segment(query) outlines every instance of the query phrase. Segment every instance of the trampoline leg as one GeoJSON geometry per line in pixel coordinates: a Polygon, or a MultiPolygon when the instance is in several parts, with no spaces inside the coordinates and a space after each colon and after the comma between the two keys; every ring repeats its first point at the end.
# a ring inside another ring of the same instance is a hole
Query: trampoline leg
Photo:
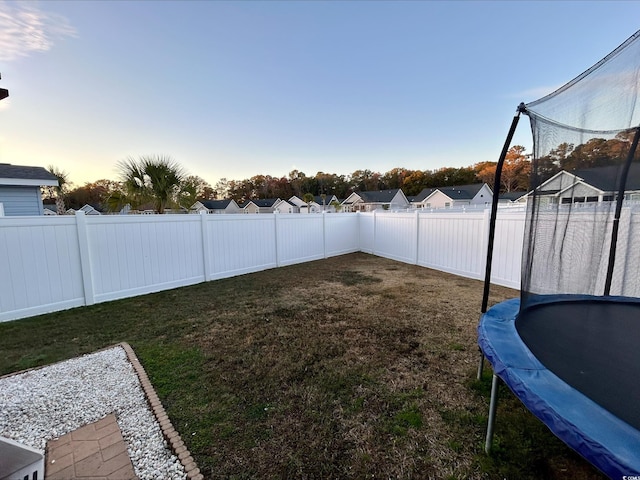
{"type": "Polygon", "coordinates": [[[498,392],[499,378],[497,375],[493,375],[492,381],[491,394],[490,404],[489,409],[489,416],[488,421],[486,438],[485,445],[485,451],[488,455],[491,450],[496,411],[497,407],[497,396],[498,392]]]}
{"type": "Polygon", "coordinates": [[[478,366],[477,375],[477,380],[481,380],[483,372],[484,366],[484,355],[482,351],[480,349],[480,361],[478,366]]]}

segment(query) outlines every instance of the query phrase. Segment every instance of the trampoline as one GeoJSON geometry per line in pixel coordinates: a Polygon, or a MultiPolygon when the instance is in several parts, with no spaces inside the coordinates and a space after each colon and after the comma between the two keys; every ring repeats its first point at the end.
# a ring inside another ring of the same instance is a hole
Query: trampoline
{"type": "Polygon", "coordinates": [[[502,166],[521,113],[529,116],[533,138],[531,189],[527,200],[520,297],[488,307],[497,205],[495,194],[492,209],[482,313],[478,327],[478,342],[483,355],[491,364],[494,372],[486,447],[489,451],[496,411],[497,380],[501,379],[534,415],[558,437],[610,478],[640,477],[640,158],[638,147],[640,136],[640,30],[598,63],[550,95],[529,104],[520,104],[508,135],[497,167],[494,191],[499,191],[502,166]]]}

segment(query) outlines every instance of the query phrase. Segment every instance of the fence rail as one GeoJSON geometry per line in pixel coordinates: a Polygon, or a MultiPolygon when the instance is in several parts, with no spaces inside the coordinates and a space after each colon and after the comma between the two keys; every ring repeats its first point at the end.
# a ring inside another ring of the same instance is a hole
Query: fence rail
{"type": "MultiPolygon", "coordinates": [[[[360,251],[477,279],[483,277],[488,233],[488,211],[454,213],[377,213],[294,215],[160,215],[138,216],[87,216],[80,212],[74,216],[50,217],[1,217],[0,225],[0,322],[223,278],[360,251]]],[[[519,284],[524,213],[502,213],[498,215],[493,283],[517,288],[519,284]]]]}

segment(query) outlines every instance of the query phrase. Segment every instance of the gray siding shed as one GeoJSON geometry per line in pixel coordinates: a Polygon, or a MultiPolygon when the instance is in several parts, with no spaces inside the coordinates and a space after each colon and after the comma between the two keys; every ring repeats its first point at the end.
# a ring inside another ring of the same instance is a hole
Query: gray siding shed
{"type": "Polygon", "coordinates": [[[0,203],[2,206],[0,213],[4,213],[5,216],[24,216],[43,215],[43,209],[40,186],[54,186],[58,185],[58,181],[56,177],[42,167],[19,166],[0,163],[0,203]]]}
{"type": "Polygon", "coordinates": [[[22,216],[43,215],[43,207],[41,197],[40,188],[28,186],[0,186],[0,202],[3,206],[5,216],[22,216]]]}

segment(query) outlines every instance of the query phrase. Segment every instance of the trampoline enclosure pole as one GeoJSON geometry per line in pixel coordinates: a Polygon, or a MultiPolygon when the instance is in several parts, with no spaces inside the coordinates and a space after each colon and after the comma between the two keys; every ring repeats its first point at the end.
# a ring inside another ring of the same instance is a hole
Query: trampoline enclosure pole
{"type": "Polygon", "coordinates": [[[616,201],[616,208],[612,228],[611,240],[606,278],[605,282],[604,295],[609,297],[611,287],[615,262],[619,225],[624,197],[624,193],[626,189],[626,184],[629,171],[640,137],[640,127],[637,128],[625,163],[623,169],[616,201]]]}
{"type": "Polygon", "coordinates": [[[496,167],[489,229],[489,236],[488,243],[483,296],[481,312],[486,313],[487,309],[490,285],[493,249],[494,245],[495,228],[501,181],[501,175],[505,159],[517,126],[521,113],[526,111],[525,103],[520,103],[513,120],[496,167]]]}
{"type": "MultiPolygon", "coordinates": [[[[482,314],[486,313],[488,306],[493,250],[494,246],[495,228],[501,181],[501,175],[505,159],[517,126],[522,112],[526,112],[526,108],[524,103],[520,103],[513,119],[497,164],[494,181],[492,202],[490,219],[488,245],[487,250],[483,296],[481,310],[482,314]]],[[[477,374],[477,380],[481,379],[484,367],[484,356],[481,351],[477,374]]]]}

